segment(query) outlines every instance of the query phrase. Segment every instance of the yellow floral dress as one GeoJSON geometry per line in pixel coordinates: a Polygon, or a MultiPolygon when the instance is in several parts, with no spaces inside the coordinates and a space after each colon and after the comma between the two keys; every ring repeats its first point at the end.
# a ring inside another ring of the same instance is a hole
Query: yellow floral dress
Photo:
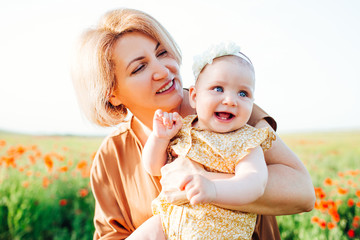
{"type": "MultiPolygon", "coordinates": [[[[172,140],[168,147],[169,157],[168,163],[172,161],[172,157],[171,152],[175,152],[176,156],[184,156],[203,165],[206,170],[214,172],[231,173],[235,173],[235,168],[239,161],[250,152],[250,149],[260,146],[265,150],[270,148],[275,136],[268,128],[257,129],[247,125],[233,132],[222,134],[199,129],[191,126],[197,119],[196,115],[187,116],[183,121],[183,127],[172,140]]],[[[153,214],[160,214],[164,231],[168,239],[182,239],[186,240],[193,239],[250,239],[254,230],[256,219],[256,214],[225,209],[211,204],[203,204],[191,205],[187,203],[178,206],[167,202],[162,193],[152,202],[153,214]]]]}

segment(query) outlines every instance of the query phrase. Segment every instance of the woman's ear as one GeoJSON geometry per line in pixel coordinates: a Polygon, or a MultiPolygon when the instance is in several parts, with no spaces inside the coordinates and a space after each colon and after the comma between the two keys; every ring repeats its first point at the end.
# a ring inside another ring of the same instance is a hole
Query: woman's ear
{"type": "Polygon", "coordinates": [[[109,102],[114,106],[115,106],[115,107],[120,105],[121,103],[120,99],[119,98],[117,93],[115,92],[117,91],[112,91],[112,92],[109,98],[109,102]]]}
{"type": "Polygon", "coordinates": [[[191,107],[195,109],[196,107],[196,89],[194,85],[192,86],[190,86],[189,91],[189,100],[191,107]]]}

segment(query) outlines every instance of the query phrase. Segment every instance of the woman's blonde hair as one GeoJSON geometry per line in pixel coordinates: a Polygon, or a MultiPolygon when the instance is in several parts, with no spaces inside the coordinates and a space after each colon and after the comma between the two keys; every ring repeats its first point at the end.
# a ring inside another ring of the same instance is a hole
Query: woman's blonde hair
{"type": "Polygon", "coordinates": [[[181,62],[181,54],[179,48],[171,36],[163,26],[155,19],[151,16],[138,10],[130,9],[118,9],[106,13],[100,20],[99,24],[94,28],[86,30],[81,36],[75,60],[72,66],[72,78],[80,107],[87,118],[94,123],[101,126],[113,126],[122,122],[127,115],[128,110],[125,105],[113,106],[109,101],[110,96],[116,87],[121,87],[116,85],[116,79],[114,71],[114,64],[112,61],[112,49],[117,39],[125,33],[132,32],[141,32],[153,38],[165,47],[174,57],[180,66],[181,62]]]}

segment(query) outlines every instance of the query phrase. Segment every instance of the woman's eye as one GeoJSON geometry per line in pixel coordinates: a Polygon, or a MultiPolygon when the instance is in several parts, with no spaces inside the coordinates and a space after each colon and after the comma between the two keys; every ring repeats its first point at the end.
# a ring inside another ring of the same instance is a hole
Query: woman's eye
{"type": "Polygon", "coordinates": [[[135,69],[132,73],[131,71],[131,74],[135,74],[142,70],[145,66],[146,65],[142,64],[140,65],[136,68],[135,69]]]}
{"type": "Polygon", "coordinates": [[[214,87],[213,90],[217,92],[223,92],[223,88],[221,87],[214,87]]]}
{"type": "Polygon", "coordinates": [[[244,91],[240,91],[239,94],[240,97],[247,97],[248,96],[247,92],[244,91]]]}
{"type": "Polygon", "coordinates": [[[167,54],[168,53],[167,50],[163,50],[159,52],[157,56],[159,57],[167,54]]]}

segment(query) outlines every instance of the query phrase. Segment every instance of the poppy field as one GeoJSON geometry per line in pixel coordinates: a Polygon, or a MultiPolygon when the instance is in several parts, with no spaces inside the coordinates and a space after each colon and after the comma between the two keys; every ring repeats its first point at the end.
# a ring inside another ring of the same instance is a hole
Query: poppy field
{"type": "MultiPolygon", "coordinates": [[[[94,202],[89,183],[90,168],[96,151],[102,141],[102,137],[46,136],[33,136],[4,133],[0,133],[0,239],[92,239],[94,229],[93,224],[94,202]]],[[[360,132],[333,132],[335,133],[281,135],[282,139],[290,146],[305,164],[311,175],[315,189],[317,200],[313,211],[306,213],[277,217],[282,239],[300,239],[323,240],[360,239],[360,132]]]]}
{"type": "Polygon", "coordinates": [[[309,171],[315,188],[316,197],[316,201],[313,211],[306,213],[277,217],[282,239],[336,240],[351,239],[360,239],[360,132],[337,132],[333,133],[305,134],[294,134],[281,136],[282,138],[301,159],[309,171]]]}
{"type": "Polygon", "coordinates": [[[32,136],[11,134],[0,134],[0,240],[21,239],[91,239],[94,229],[93,224],[94,200],[91,193],[89,182],[90,167],[96,150],[101,142],[102,138],[32,136]]]}

